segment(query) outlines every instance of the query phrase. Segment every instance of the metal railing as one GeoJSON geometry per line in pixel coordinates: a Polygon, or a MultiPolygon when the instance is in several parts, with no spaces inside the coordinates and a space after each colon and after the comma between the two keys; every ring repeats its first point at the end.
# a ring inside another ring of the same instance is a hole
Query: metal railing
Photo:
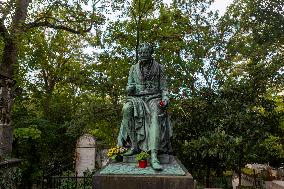
{"type": "Polygon", "coordinates": [[[84,175],[79,177],[77,173],[74,174],[69,171],[68,170],[67,174],[60,176],[53,176],[45,177],[42,182],[42,189],[91,189],[92,187],[92,174],[88,173],[84,173],[84,175]]]}
{"type": "Polygon", "coordinates": [[[89,171],[84,172],[83,175],[78,175],[78,173],[70,170],[75,170],[74,163],[70,163],[72,164],[64,165],[56,165],[50,166],[52,167],[48,169],[44,169],[41,184],[41,188],[44,189],[91,189],[92,187],[92,180],[93,172],[89,171]]]}

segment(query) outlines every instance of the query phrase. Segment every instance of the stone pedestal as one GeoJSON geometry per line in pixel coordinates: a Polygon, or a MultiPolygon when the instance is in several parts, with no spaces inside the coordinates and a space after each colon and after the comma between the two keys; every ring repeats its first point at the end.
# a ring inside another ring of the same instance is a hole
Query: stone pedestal
{"type": "Polygon", "coordinates": [[[13,137],[12,139],[13,134],[12,131],[12,127],[10,125],[4,124],[0,124],[0,156],[4,156],[9,155],[12,151],[12,145],[13,137]]]}
{"type": "Polygon", "coordinates": [[[267,189],[284,189],[284,181],[279,180],[276,180],[272,181],[267,181],[265,182],[266,188],[267,189]]]}
{"type": "Polygon", "coordinates": [[[174,160],[169,164],[162,164],[163,168],[163,171],[154,171],[149,165],[147,168],[143,169],[137,167],[137,163],[111,163],[109,164],[101,170],[97,172],[93,178],[93,189],[194,189],[194,182],[192,176],[175,157],[174,160]]]}

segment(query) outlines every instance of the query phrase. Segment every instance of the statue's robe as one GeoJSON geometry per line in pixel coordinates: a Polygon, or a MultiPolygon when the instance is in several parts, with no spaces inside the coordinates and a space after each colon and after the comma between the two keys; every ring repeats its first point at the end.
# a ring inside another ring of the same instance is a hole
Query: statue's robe
{"type": "Polygon", "coordinates": [[[131,86],[135,86],[135,90],[128,96],[124,105],[124,111],[128,111],[131,110],[130,114],[130,118],[127,123],[122,122],[118,139],[118,145],[123,147],[123,143],[129,139],[130,139],[132,143],[136,142],[139,148],[144,151],[157,150],[164,153],[168,153],[172,151],[171,146],[170,139],[172,135],[172,127],[167,113],[165,109],[159,105],[161,100],[168,100],[168,93],[165,75],[163,66],[153,61],[151,65],[151,69],[146,73],[142,71],[141,65],[139,63],[132,66],[129,73],[127,88],[131,86]]]}

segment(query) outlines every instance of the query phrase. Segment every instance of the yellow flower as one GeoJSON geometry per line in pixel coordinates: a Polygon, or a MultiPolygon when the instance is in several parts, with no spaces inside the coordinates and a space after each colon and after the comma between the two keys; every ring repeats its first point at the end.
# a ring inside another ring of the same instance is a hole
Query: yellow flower
{"type": "Polygon", "coordinates": [[[117,155],[123,153],[124,149],[120,147],[117,146],[117,147],[110,148],[108,151],[107,156],[109,157],[113,157],[111,156],[117,155]]]}

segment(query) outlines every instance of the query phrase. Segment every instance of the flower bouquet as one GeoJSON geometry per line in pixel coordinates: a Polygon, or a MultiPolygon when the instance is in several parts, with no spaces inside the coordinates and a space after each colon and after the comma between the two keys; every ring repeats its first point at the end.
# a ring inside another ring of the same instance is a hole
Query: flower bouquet
{"type": "Polygon", "coordinates": [[[109,148],[107,155],[109,158],[115,160],[117,162],[121,162],[123,161],[123,157],[122,154],[125,153],[125,152],[127,149],[120,147],[114,147],[110,149],[109,148]]]}

